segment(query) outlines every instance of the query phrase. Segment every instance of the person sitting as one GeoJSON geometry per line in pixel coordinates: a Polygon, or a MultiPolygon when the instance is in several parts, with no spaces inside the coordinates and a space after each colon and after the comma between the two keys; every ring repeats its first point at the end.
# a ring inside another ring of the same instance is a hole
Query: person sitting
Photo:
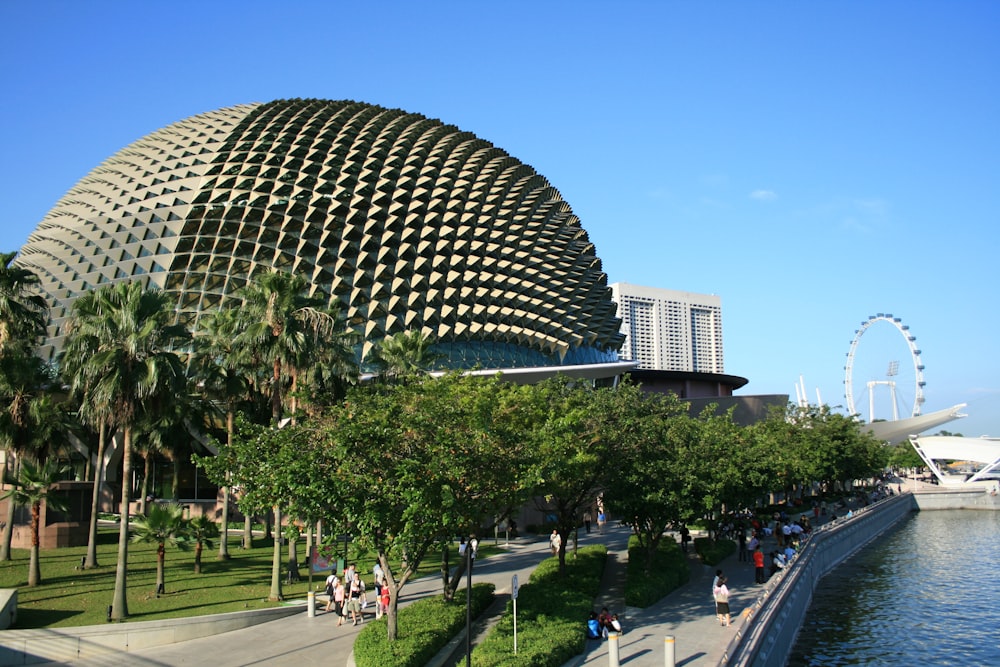
{"type": "Polygon", "coordinates": [[[601,639],[601,629],[597,614],[591,610],[587,624],[586,635],[587,639],[601,639]]]}
{"type": "Polygon", "coordinates": [[[612,631],[620,635],[623,631],[622,629],[622,625],[617,614],[612,614],[610,622],[610,626],[609,631],[612,631]]]}
{"type": "Polygon", "coordinates": [[[603,607],[598,617],[599,626],[602,638],[607,638],[611,625],[611,616],[607,607],[603,607]]]}

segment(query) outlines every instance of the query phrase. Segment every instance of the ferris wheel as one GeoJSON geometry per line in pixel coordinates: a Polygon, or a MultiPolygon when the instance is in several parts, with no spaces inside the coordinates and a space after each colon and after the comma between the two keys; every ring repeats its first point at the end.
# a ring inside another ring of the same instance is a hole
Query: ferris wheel
{"type": "Polygon", "coordinates": [[[924,399],[924,388],[926,384],[923,377],[924,366],[920,358],[921,350],[917,348],[915,337],[901,319],[890,314],[879,313],[862,322],[860,328],[856,330],[848,353],[845,369],[845,394],[847,410],[852,415],[859,414],[855,404],[854,377],[857,371],[859,343],[863,335],[877,325],[882,330],[886,329],[885,322],[895,328],[905,341],[905,349],[895,337],[895,346],[901,352],[907,349],[912,365],[912,381],[909,377],[909,363],[901,369],[899,360],[884,359],[888,364],[885,374],[886,379],[870,379],[865,382],[869,399],[869,422],[875,421],[875,393],[879,386],[887,387],[891,396],[893,420],[899,420],[899,411],[897,405],[898,394],[912,391],[912,416],[920,415],[924,399]],[[901,370],[906,371],[904,380],[900,375],[901,370]]]}

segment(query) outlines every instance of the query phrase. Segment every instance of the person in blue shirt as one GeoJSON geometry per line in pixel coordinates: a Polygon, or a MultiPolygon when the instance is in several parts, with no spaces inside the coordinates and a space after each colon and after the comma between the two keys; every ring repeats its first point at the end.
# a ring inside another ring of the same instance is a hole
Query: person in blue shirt
{"type": "Polygon", "coordinates": [[[586,633],[587,639],[601,639],[601,631],[596,612],[591,611],[590,616],[587,622],[587,628],[586,633]]]}

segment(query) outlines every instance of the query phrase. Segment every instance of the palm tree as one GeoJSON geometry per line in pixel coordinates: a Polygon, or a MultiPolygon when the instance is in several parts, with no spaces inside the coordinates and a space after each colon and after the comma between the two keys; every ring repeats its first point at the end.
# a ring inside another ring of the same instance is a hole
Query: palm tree
{"type": "Polygon", "coordinates": [[[201,558],[204,545],[212,549],[212,540],[219,536],[219,529],[217,524],[206,515],[202,514],[191,519],[188,523],[188,533],[189,537],[195,544],[195,554],[194,571],[197,575],[201,573],[201,558]]]}
{"type": "MultiPolygon", "coordinates": [[[[238,311],[234,309],[224,309],[208,315],[200,320],[198,329],[195,333],[194,359],[195,373],[199,386],[206,396],[212,396],[225,407],[227,445],[230,449],[233,444],[234,424],[235,416],[241,400],[245,400],[250,392],[251,386],[245,356],[234,341],[238,330],[238,311]]],[[[227,485],[222,488],[223,502],[222,512],[223,524],[218,556],[220,560],[228,559],[228,529],[230,489],[227,485]]],[[[249,515],[245,520],[249,530],[249,515]]]]}
{"type": "Polygon", "coordinates": [[[414,330],[386,337],[373,350],[371,361],[383,379],[389,381],[405,381],[433,369],[434,364],[443,356],[431,351],[434,341],[433,337],[418,330],[414,330]]]}
{"type": "Polygon", "coordinates": [[[108,403],[97,403],[85,366],[100,347],[94,332],[89,331],[80,325],[98,320],[99,314],[91,309],[96,308],[100,302],[89,297],[78,299],[74,306],[75,319],[71,320],[67,328],[67,335],[58,363],[62,377],[70,388],[70,395],[79,404],[78,417],[82,423],[97,429],[98,445],[94,466],[93,483],[87,553],[84,562],[85,570],[99,567],[96,544],[99,506],[103,481],[107,435],[115,431],[114,416],[108,403]]]}
{"type": "Polygon", "coordinates": [[[154,289],[145,289],[136,281],[102,286],[74,301],[70,329],[93,338],[93,348],[88,358],[74,361],[70,366],[77,371],[71,385],[83,388],[87,397],[103,410],[122,431],[122,486],[118,557],[111,619],[120,621],[127,617],[126,583],[128,543],[129,506],[131,498],[131,466],[133,432],[150,405],[155,406],[162,395],[183,391],[185,378],[182,361],[169,347],[188,338],[185,327],[168,323],[172,315],[172,304],[165,294],[154,289]]]}
{"type": "MultiPolygon", "coordinates": [[[[7,452],[4,463],[4,480],[9,476],[17,477],[17,466],[20,458],[29,457],[39,461],[46,460],[50,452],[64,449],[67,443],[66,434],[70,428],[68,417],[51,395],[52,377],[49,367],[37,357],[26,351],[22,354],[16,354],[13,346],[9,346],[6,354],[0,354],[0,399],[4,403],[0,413],[0,442],[7,452]],[[9,468],[12,462],[16,465],[14,469],[9,468]]],[[[10,502],[7,509],[7,515],[0,544],[0,560],[10,560],[10,548],[14,515],[14,505],[10,502]]]]}
{"type": "Polygon", "coordinates": [[[294,395],[300,370],[314,362],[316,349],[322,347],[338,330],[338,320],[334,312],[325,307],[322,299],[310,297],[306,294],[308,283],[300,276],[288,273],[272,272],[258,276],[241,290],[243,300],[238,323],[240,331],[235,340],[238,346],[246,350],[254,350],[262,362],[271,366],[271,389],[272,423],[278,424],[283,414],[283,387],[286,377],[290,378],[291,389],[294,395]]]}
{"type": "Polygon", "coordinates": [[[32,271],[12,266],[16,252],[0,253],[0,355],[12,349],[33,351],[44,332],[48,321],[48,302],[34,289],[39,283],[38,277],[32,271]]]}
{"type": "Polygon", "coordinates": [[[40,465],[29,459],[25,459],[21,464],[15,486],[2,496],[15,505],[25,505],[30,507],[31,515],[30,529],[31,533],[31,542],[29,564],[28,587],[38,586],[42,581],[40,570],[39,553],[40,538],[39,534],[41,505],[45,500],[49,509],[60,510],[66,509],[65,499],[51,493],[51,486],[69,471],[67,467],[58,465],[55,461],[49,460],[40,465]]]}
{"type": "MultiPolygon", "coordinates": [[[[29,270],[12,266],[16,252],[0,253],[0,398],[4,407],[0,427],[0,435],[7,450],[4,465],[5,472],[9,472],[7,467],[23,441],[18,435],[25,426],[29,403],[39,385],[37,371],[41,362],[31,359],[44,332],[48,319],[48,305],[44,298],[34,291],[39,282],[38,276],[29,270]]],[[[10,543],[14,506],[9,503],[0,552],[0,560],[10,560],[10,543]]]]}
{"type": "Polygon", "coordinates": [[[146,516],[137,518],[133,523],[131,541],[138,543],[157,543],[157,572],[156,595],[165,594],[165,552],[167,542],[182,550],[190,549],[188,530],[188,523],[184,517],[184,508],[178,503],[154,503],[149,508],[146,516]]]}

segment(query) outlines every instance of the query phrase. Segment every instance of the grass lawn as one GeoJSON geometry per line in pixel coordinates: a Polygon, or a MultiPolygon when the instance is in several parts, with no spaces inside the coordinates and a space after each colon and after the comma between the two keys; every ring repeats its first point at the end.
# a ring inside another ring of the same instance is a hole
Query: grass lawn
{"type": "MultiPolygon", "coordinates": [[[[194,574],[194,553],[166,545],[165,594],[156,597],[156,544],[130,544],[127,589],[129,621],[157,620],[274,607],[282,603],[269,601],[273,547],[272,541],[257,537],[251,550],[240,548],[241,533],[230,531],[229,560],[217,560],[218,544],[202,553],[202,574],[194,574]]],[[[87,546],[40,551],[41,585],[31,588],[26,585],[28,572],[28,550],[12,549],[13,561],[0,562],[0,588],[18,588],[18,614],[16,628],[64,627],[105,624],[109,607],[112,603],[116,570],[118,527],[101,526],[98,537],[98,569],[77,570],[87,546]]],[[[308,572],[305,566],[305,540],[298,540],[301,582],[282,585],[285,600],[305,599],[308,588],[308,572]]],[[[371,568],[375,559],[369,554],[356,552],[352,544],[350,558],[358,567],[371,587],[371,568]]],[[[420,569],[421,574],[437,574],[440,564],[437,555],[426,558],[420,569]]],[[[313,590],[321,589],[328,571],[314,575],[313,590]]],[[[282,548],[282,576],[284,581],[288,549],[282,548]]],[[[484,544],[480,551],[483,558],[495,549],[484,544]]],[[[458,559],[456,547],[450,561],[453,566],[458,559]]]]}

